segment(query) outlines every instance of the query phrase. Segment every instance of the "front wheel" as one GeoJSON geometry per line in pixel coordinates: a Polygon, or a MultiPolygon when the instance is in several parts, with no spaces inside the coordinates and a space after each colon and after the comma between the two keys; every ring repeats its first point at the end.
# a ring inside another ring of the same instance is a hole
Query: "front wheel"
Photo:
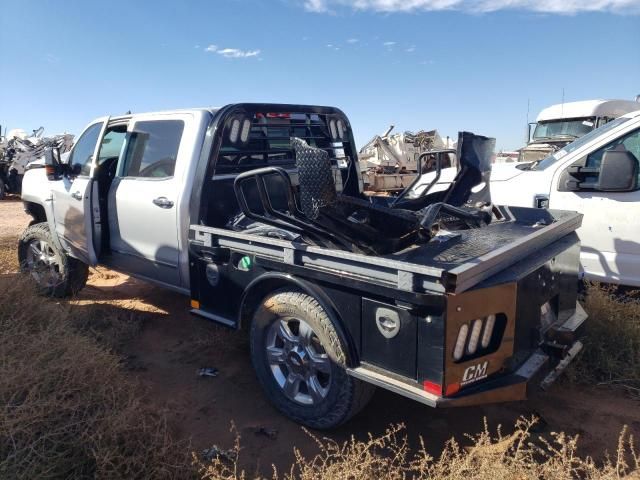
{"type": "Polygon", "coordinates": [[[75,294],[83,288],[88,278],[88,267],[78,260],[69,256],[57,247],[53,239],[47,223],[43,222],[31,225],[23,232],[18,245],[18,258],[21,271],[30,275],[35,282],[39,292],[44,295],[61,298],[75,294]]]}
{"type": "Polygon", "coordinates": [[[314,298],[303,293],[287,290],[281,290],[267,297],[258,308],[254,316],[250,334],[251,356],[258,379],[270,400],[280,411],[297,422],[316,429],[327,429],[341,425],[362,409],[370,399],[374,391],[374,387],[346,374],[346,351],[330,318],[314,298]]]}

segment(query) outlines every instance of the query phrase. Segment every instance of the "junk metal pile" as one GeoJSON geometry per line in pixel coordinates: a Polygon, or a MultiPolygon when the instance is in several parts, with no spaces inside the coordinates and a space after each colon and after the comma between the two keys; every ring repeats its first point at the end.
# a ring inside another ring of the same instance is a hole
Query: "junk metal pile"
{"type": "Polygon", "coordinates": [[[455,166],[456,161],[455,152],[455,145],[449,137],[443,139],[436,130],[414,132],[392,133],[395,125],[391,125],[382,135],[377,135],[361,148],[358,157],[364,183],[366,190],[372,192],[397,192],[408,186],[413,180],[418,172],[425,173],[435,169],[436,156],[442,156],[442,168],[455,166]],[[426,152],[430,153],[423,163],[418,159],[426,152]]]}
{"type": "Polygon", "coordinates": [[[69,151],[72,147],[74,136],[70,134],[63,134],[46,137],[42,135],[45,128],[41,127],[28,136],[24,130],[12,130],[0,140],[0,200],[7,194],[20,194],[23,176],[28,164],[42,158],[46,147],[56,147],[61,154],[69,151]]]}

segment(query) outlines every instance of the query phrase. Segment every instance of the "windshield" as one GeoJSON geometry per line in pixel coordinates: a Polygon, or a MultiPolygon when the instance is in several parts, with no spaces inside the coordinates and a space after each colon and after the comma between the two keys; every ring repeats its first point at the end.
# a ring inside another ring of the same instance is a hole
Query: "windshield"
{"type": "Polygon", "coordinates": [[[630,118],[620,117],[590,132],[569,144],[562,149],[531,165],[530,170],[543,170],[545,169],[566,155],[580,148],[588,143],[595,138],[605,133],[630,120],[630,118]]]}
{"type": "Polygon", "coordinates": [[[558,137],[569,137],[578,138],[593,130],[595,123],[595,118],[583,118],[563,120],[544,121],[537,124],[533,134],[533,141],[546,140],[558,137]]]}

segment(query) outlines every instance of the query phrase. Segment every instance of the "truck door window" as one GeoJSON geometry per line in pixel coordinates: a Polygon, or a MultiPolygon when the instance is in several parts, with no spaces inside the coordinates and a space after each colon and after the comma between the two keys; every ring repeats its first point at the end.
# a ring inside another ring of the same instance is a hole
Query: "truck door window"
{"type": "MultiPolygon", "coordinates": [[[[603,147],[588,155],[586,161],[585,166],[589,168],[599,168],[601,164],[602,158],[605,152],[613,149],[621,145],[628,151],[634,155],[636,159],[640,159],[640,130],[636,130],[617,139],[603,147]]],[[[597,181],[597,174],[594,174],[592,178],[587,178],[586,181],[597,181]]]]}
{"type": "Polygon", "coordinates": [[[118,130],[115,129],[107,131],[102,141],[98,157],[98,165],[102,165],[106,160],[119,157],[126,135],[126,125],[125,127],[118,130]]]}
{"type": "Polygon", "coordinates": [[[90,173],[94,150],[102,127],[102,123],[96,123],[88,128],[81,136],[76,143],[70,155],[69,164],[75,169],[79,169],[79,175],[84,176],[88,176],[90,173]]]}
{"type": "Polygon", "coordinates": [[[122,171],[123,176],[132,177],[155,178],[165,178],[173,176],[179,147],[184,128],[184,122],[180,120],[155,120],[135,122],[133,129],[128,135],[126,151],[122,171]]]}

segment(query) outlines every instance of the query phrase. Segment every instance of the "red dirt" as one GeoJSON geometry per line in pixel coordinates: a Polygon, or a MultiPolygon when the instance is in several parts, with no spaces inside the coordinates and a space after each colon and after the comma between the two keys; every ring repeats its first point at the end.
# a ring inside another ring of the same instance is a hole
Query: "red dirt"
{"type": "MultiPolygon", "coordinates": [[[[171,425],[184,437],[191,437],[196,448],[203,449],[215,444],[227,449],[233,444],[234,435],[230,430],[232,421],[241,437],[241,465],[250,473],[271,474],[271,464],[275,464],[279,471],[287,470],[292,463],[294,445],[309,455],[316,452],[316,444],[301,427],[282,416],[266,400],[252,371],[246,338],[243,332],[235,332],[188,313],[189,299],[105,269],[92,273],[89,284],[78,299],[78,303],[108,303],[113,306],[145,312],[145,323],[141,332],[125,349],[132,375],[144,385],[149,402],[166,411],[171,425]],[[216,367],[220,374],[214,378],[200,378],[196,373],[200,367],[216,367]],[[278,430],[276,440],[254,432],[261,427],[278,430]]],[[[619,433],[625,424],[637,438],[640,434],[640,410],[638,402],[610,389],[577,387],[561,381],[549,391],[526,402],[443,410],[435,410],[386,391],[378,390],[373,400],[360,415],[338,430],[318,434],[339,441],[381,433],[391,424],[404,423],[412,443],[422,435],[431,454],[437,454],[451,435],[464,442],[464,434],[473,434],[482,430],[485,416],[492,430],[501,423],[507,431],[519,416],[537,414],[547,422],[544,432],[563,431],[581,436],[582,452],[603,459],[606,450],[614,451],[619,433]]],[[[28,222],[17,201],[0,202],[0,237],[15,237],[28,222]]]]}

